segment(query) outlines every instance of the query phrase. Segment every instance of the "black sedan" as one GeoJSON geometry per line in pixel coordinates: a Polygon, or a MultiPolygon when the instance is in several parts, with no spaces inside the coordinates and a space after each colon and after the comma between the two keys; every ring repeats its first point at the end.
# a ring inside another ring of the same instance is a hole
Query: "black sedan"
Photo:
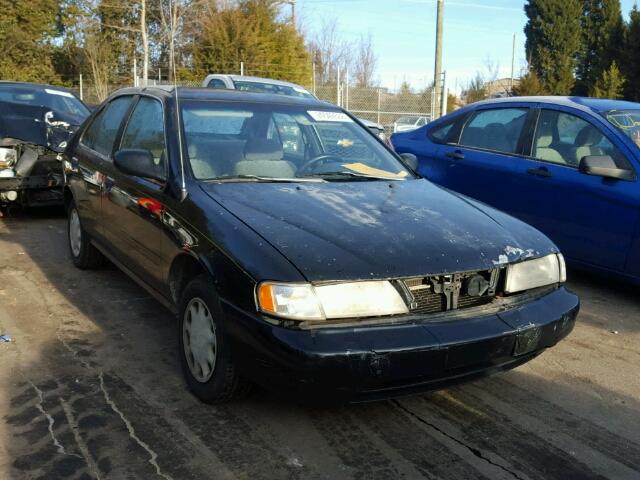
{"type": "Polygon", "coordinates": [[[572,330],[579,307],[578,298],[563,286],[566,277],[563,257],[553,243],[533,228],[487,206],[434,185],[412,172],[412,157],[398,157],[347,112],[317,100],[230,91],[148,88],[119,90],[98,108],[75,136],[66,151],[65,170],[71,258],[79,268],[97,267],[106,256],[177,314],[179,342],[184,373],[190,389],[204,402],[221,401],[241,394],[251,382],[316,399],[326,397],[360,401],[432,389],[521,365],[564,338],[572,330]]]}

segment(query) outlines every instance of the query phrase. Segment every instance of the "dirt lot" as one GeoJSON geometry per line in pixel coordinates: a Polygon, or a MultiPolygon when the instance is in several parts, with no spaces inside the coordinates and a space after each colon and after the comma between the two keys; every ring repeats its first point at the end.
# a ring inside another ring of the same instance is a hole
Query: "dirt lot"
{"type": "Polygon", "coordinates": [[[241,403],[208,407],[196,401],[184,388],[178,364],[174,320],[170,314],[113,266],[94,272],[77,271],[67,258],[66,220],[56,211],[0,219],[0,333],[12,334],[14,342],[0,344],[0,479],[164,479],[357,478],[538,479],[640,478],[640,297],[637,289],[572,272],[571,287],[582,296],[583,306],[575,332],[563,343],[517,370],[469,385],[432,394],[367,405],[332,408],[303,407],[260,391],[241,403]]]}

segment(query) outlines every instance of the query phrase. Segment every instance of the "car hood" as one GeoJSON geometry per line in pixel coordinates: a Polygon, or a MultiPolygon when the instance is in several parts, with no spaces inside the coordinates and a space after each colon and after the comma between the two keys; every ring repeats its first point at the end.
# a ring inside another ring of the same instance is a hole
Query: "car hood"
{"type": "Polygon", "coordinates": [[[57,111],[47,107],[0,101],[0,138],[11,138],[42,146],[61,153],[66,146],[66,142],[84,119],[64,112],[57,111]],[[52,115],[51,120],[47,122],[46,117],[50,111],[52,115]]]}
{"type": "Polygon", "coordinates": [[[500,264],[557,251],[553,243],[538,231],[518,220],[484,205],[420,179],[404,181],[342,182],[320,183],[244,183],[202,184],[208,195],[237,217],[278,250],[310,281],[350,280],[394,278],[490,269],[500,264]]]}

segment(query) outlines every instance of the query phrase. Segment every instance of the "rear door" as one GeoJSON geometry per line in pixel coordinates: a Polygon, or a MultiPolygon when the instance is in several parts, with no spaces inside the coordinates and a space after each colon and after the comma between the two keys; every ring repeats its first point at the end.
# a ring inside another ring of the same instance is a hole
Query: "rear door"
{"type": "Polygon", "coordinates": [[[103,238],[102,210],[103,206],[103,185],[105,177],[105,172],[111,168],[111,156],[115,140],[122,122],[128,112],[132,102],[133,96],[120,96],[108,102],[94,118],[82,134],[78,145],[74,151],[71,160],[73,167],[78,170],[79,176],[82,180],[81,195],[74,191],[77,208],[84,227],[91,235],[103,238]]]}
{"type": "Polygon", "coordinates": [[[516,179],[514,183],[517,195],[512,208],[505,209],[541,230],[555,242],[569,259],[618,271],[624,270],[638,216],[640,199],[637,195],[637,181],[616,180],[583,174],[578,169],[579,160],[588,155],[610,155],[620,168],[634,169],[627,158],[631,153],[616,138],[604,123],[581,111],[561,106],[541,105],[535,131],[532,136],[530,155],[521,158],[516,164],[516,179]]]}
{"type": "Polygon", "coordinates": [[[460,131],[456,133],[457,137],[438,149],[437,162],[441,171],[435,180],[451,189],[478,199],[504,210],[510,210],[512,206],[511,199],[518,194],[513,183],[515,165],[520,161],[525,148],[523,142],[527,128],[531,121],[531,108],[525,104],[509,104],[505,106],[489,106],[475,111],[467,117],[460,131]]]}
{"type": "MultiPolygon", "coordinates": [[[[157,181],[125,174],[113,164],[105,183],[104,214],[104,227],[106,235],[127,268],[158,290],[162,290],[166,259],[163,253],[163,223],[165,208],[163,201],[165,182],[157,181]]],[[[143,149],[151,152],[156,164],[167,172],[167,155],[164,123],[163,104],[159,99],[141,95],[123,129],[118,149],[143,149]]]]}

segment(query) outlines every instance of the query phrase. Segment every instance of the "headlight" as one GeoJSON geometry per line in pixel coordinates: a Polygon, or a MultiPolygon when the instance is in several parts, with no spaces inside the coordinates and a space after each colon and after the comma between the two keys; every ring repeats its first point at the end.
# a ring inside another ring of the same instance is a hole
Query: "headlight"
{"type": "Polygon", "coordinates": [[[544,257],[508,265],[506,275],[505,293],[514,293],[543,286],[566,282],[566,270],[564,258],[561,254],[553,254],[544,257]]]}
{"type": "Polygon", "coordinates": [[[264,282],[259,285],[257,295],[259,311],[276,316],[297,320],[318,320],[378,316],[408,313],[407,306],[398,292],[389,281],[364,281],[363,282],[341,283],[316,286],[308,284],[283,284],[264,282]]]}

